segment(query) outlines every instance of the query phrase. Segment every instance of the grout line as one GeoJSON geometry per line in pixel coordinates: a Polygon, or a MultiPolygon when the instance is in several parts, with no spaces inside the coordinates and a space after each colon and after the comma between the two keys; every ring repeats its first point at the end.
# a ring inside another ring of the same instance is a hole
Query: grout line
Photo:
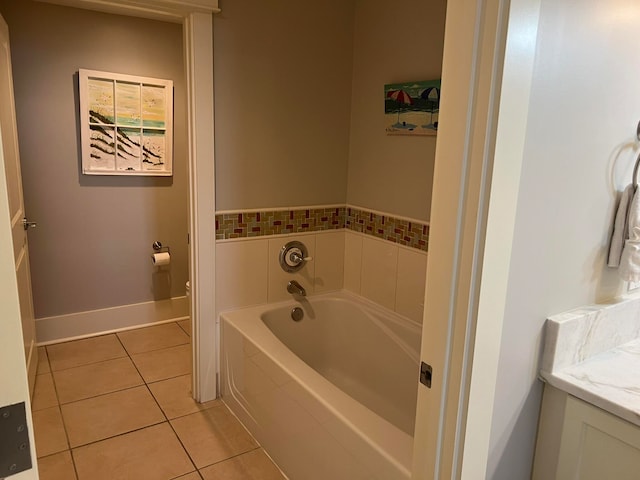
{"type": "Polygon", "coordinates": [[[105,441],[131,434],[145,429],[161,425],[169,422],[163,421],[155,423],[133,429],[129,431],[116,434],[111,436],[96,440],[80,445],[74,447],[70,447],[70,450],[74,451],[85,447],[99,443],[105,441]]]}
{"type": "MultiPolygon", "coordinates": [[[[150,350],[146,350],[144,351],[131,353],[124,347],[129,357],[133,355],[143,355],[145,354],[167,349],[186,345],[190,343],[190,337],[187,342],[180,343],[157,348],[154,348],[150,350]]],[[[180,329],[181,332],[184,332],[181,328],[180,329]]]]}
{"type": "Polygon", "coordinates": [[[58,404],[61,406],[65,406],[70,405],[81,402],[94,399],[100,397],[130,390],[144,386],[146,384],[142,383],[140,384],[134,385],[126,387],[111,391],[105,392],[87,397],[58,404]]]}
{"type": "Polygon", "coordinates": [[[52,370],[51,371],[52,375],[54,373],[66,371],[76,368],[89,366],[90,365],[95,365],[100,363],[104,363],[109,361],[116,360],[129,357],[126,355],[126,351],[125,350],[125,355],[120,356],[106,359],[103,359],[98,361],[94,361],[77,365],[70,367],[60,369],[52,370]]]}
{"type": "MultiPolygon", "coordinates": [[[[191,455],[178,435],[171,422],[175,420],[216,408],[223,407],[237,419],[234,413],[221,401],[217,401],[209,407],[205,408],[170,419],[161,407],[160,403],[151,390],[149,385],[185,376],[190,374],[182,374],[147,382],[119,337],[115,336],[125,352],[124,356],[93,362],[55,371],[49,368],[49,372],[42,373],[41,375],[50,374],[52,378],[54,390],[58,404],[49,408],[57,408],[61,418],[67,444],[67,448],[61,452],[69,451],[76,477],[79,478],[74,451],[101,442],[109,440],[160,425],[167,424],[174,434],[193,465],[194,471],[189,473],[196,473],[201,479],[203,478],[191,455]],[[133,389],[141,386],[145,387],[160,410],[164,420],[128,431],[96,440],[82,445],[71,447],[67,426],[61,410],[62,406],[80,402],[115,393],[133,389]],[[126,358],[132,363],[142,382],[138,384],[65,403],[61,403],[55,378],[54,373],[116,360],[126,358]]],[[[240,456],[262,448],[253,435],[248,431],[241,421],[240,424],[257,446],[201,468],[205,468],[240,456]]],[[[164,350],[184,345],[185,344],[162,348],[154,351],[164,350]]],[[[50,362],[47,347],[45,346],[48,361],[50,362]]],[[[56,452],[41,458],[61,453],[56,452]]],[[[187,333],[176,321],[181,330],[187,333]]]]}
{"type": "Polygon", "coordinates": [[[70,451],[70,455],[72,462],[72,464],[76,478],[76,480],[80,479],[79,478],[79,475],[74,454],[73,449],[70,448],[69,453],[70,451]]]}
{"type": "Polygon", "coordinates": [[[202,477],[198,469],[195,470],[191,472],[188,472],[177,477],[175,477],[169,480],[178,480],[182,478],[192,474],[196,474],[198,479],[201,480],[202,480],[202,477]]]}
{"type": "Polygon", "coordinates": [[[199,470],[200,470],[211,467],[212,466],[217,465],[244,455],[255,451],[263,448],[259,445],[258,446],[232,456],[207,465],[200,468],[199,470]]]}
{"type": "MultiPolygon", "coordinates": [[[[182,322],[185,320],[182,320],[174,322],[184,331],[184,332],[190,339],[191,342],[191,336],[190,332],[188,332],[185,328],[180,325],[180,322],[182,322]]],[[[188,317],[189,322],[191,321],[191,317],[188,317]]]]}
{"type": "Polygon", "coordinates": [[[199,471],[199,469],[196,463],[191,454],[186,447],[174,427],[171,421],[167,421],[168,424],[184,451],[193,465],[195,469],[199,471]]]}

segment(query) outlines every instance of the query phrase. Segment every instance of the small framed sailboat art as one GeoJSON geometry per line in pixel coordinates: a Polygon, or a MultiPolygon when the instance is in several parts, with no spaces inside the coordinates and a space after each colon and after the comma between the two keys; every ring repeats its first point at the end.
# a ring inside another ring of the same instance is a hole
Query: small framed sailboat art
{"type": "Polygon", "coordinates": [[[440,98],[441,79],[434,80],[391,84],[384,85],[385,111],[385,126],[387,135],[437,135],[440,98]]]}

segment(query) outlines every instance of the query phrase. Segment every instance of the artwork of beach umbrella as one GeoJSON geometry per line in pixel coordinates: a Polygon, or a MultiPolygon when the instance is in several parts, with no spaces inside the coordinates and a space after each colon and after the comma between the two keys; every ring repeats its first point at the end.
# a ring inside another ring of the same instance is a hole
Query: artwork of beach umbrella
{"type": "Polygon", "coordinates": [[[440,89],[437,87],[429,87],[423,91],[420,95],[422,99],[429,101],[429,109],[431,116],[430,125],[433,125],[433,114],[437,107],[439,107],[440,99],[440,89]]]}
{"type": "Polygon", "coordinates": [[[400,89],[398,90],[391,90],[387,93],[387,97],[395,101],[400,105],[398,109],[398,123],[400,123],[400,114],[402,105],[412,105],[413,101],[410,96],[406,91],[400,89]]]}

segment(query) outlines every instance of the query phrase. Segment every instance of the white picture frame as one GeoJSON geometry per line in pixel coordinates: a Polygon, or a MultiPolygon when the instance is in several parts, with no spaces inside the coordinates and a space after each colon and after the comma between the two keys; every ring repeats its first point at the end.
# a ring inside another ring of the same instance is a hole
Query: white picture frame
{"type": "Polygon", "coordinates": [[[171,176],[173,161],[173,82],[168,80],[83,69],[79,69],[79,88],[82,155],[82,171],[84,175],[159,176],[171,176]]]}

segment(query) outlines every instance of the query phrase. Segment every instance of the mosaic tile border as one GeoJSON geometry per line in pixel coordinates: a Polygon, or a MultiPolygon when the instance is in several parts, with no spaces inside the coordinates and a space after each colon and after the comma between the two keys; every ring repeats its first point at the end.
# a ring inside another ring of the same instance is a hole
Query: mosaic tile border
{"type": "Polygon", "coordinates": [[[216,240],[220,240],[257,237],[273,235],[332,230],[344,228],[424,251],[428,251],[429,225],[422,223],[347,206],[283,210],[271,210],[236,213],[221,213],[215,215],[216,240]]]}
{"type": "Polygon", "coordinates": [[[429,225],[425,224],[359,209],[347,207],[345,218],[345,228],[403,245],[428,252],[429,225]]]}
{"type": "Polygon", "coordinates": [[[287,210],[273,210],[238,213],[228,213],[215,215],[216,239],[226,239],[256,237],[280,234],[320,231],[344,228],[345,207],[334,207],[332,208],[322,208],[287,210]]]}

